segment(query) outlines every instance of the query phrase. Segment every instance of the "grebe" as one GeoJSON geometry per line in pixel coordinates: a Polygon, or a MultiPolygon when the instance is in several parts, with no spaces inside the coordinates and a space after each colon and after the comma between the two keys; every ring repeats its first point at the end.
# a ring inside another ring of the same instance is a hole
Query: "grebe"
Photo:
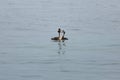
{"type": "Polygon", "coordinates": [[[63,29],[62,34],[63,32],[62,40],[68,40],[68,38],[64,37],[65,35],[65,31],[63,29]]]}
{"type": "Polygon", "coordinates": [[[58,31],[58,37],[54,37],[50,39],[52,40],[61,40],[61,35],[60,37],[61,29],[59,27],[57,33],[58,31]]]}
{"type": "Polygon", "coordinates": [[[64,37],[65,35],[65,31],[64,30],[62,31],[63,35],[63,36],[60,35],[61,31],[61,29],[59,27],[57,33],[58,31],[58,37],[54,37],[50,39],[53,40],[67,40],[69,39],[64,37]]]}

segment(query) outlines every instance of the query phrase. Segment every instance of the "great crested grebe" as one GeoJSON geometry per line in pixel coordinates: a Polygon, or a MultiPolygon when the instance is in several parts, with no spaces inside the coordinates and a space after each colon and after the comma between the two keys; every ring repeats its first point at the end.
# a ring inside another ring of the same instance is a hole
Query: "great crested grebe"
{"type": "Polygon", "coordinates": [[[65,35],[65,31],[63,29],[62,34],[63,32],[62,40],[68,40],[68,38],[64,37],[65,35]]]}
{"type": "Polygon", "coordinates": [[[50,39],[53,40],[68,40],[68,38],[64,37],[65,35],[65,31],[64,30],[62,31],[61,30],[59,27],[57,33],[58,31],[58,37],[54,37],[50,39]],[[64,34],[63,35],[59,34],[62,32],[64,34]]]}

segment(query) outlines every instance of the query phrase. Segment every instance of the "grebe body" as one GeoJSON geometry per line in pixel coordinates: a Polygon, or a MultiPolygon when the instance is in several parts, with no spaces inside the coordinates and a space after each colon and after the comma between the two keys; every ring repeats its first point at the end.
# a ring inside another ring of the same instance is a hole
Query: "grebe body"
{"type": "Polygon", "coordinates": [[[50,39],[53,40],[68,40],[68,38],[64,37],[60,38],[58,37],[54,37],[50,39]]]}

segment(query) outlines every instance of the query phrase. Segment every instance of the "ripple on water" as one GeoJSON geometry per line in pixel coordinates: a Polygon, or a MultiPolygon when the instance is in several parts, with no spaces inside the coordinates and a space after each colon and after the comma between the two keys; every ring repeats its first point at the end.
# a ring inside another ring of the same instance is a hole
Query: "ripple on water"
{"type": "Polygon", "coordinates": [[[23,64],[57,64],[59,62],[56,60],[41,60],[39,61],[31,61],[20,63],[23,64]]]}
{"type": "Polygon", "coordinates": [[[80,31],[80,29],[76,28],[70,30],[74,31],[80,31]]]}
{"type": "Polygon", "coordinates": [[[6,52],[0,52],[0,54],[9,54],[6,52]]]}
{"type": "Polygon", "coordinates": [[[112,45],[108,45],[108,47],[120,47],[120,44],[110,44],[112,45]]]}
{"type": "Polygon", "coordinates": [[[20,77],[27,78],[42,78],[42,76],[40,75],[23,75],[20,77]]]}

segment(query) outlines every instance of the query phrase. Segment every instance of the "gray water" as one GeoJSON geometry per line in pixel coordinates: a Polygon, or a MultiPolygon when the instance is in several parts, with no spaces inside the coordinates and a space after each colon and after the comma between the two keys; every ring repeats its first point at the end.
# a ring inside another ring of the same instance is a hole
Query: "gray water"
{"type": "Polygon", "coordinates": [[[120,0],[0,0],[0,80],[120,80],[120,0]],[[55,42],[51,40],[51,37],[57,36],[57,29],[60,27],[66,31],[66,36],[70,40],[63,42],[55,42]]]}

